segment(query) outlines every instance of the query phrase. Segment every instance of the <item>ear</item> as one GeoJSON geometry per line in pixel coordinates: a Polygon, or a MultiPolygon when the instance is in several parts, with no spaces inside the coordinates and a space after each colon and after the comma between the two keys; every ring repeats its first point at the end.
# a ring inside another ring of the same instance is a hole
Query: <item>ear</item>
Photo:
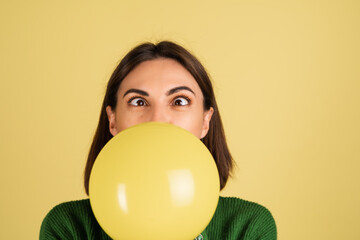
{"type": "Polygon", "coordinates": [[[205,137],[207,135],[209,128],[210,121],[212,117],[214,110],[211,106],[210,109],[204,112],[203,123],[201,137],[200,137],[201,139],[205,137]]]}
{"type": "Polygon", "coordinates": [[[109,123],[109,129],[110,133],[114,136],[118,133],[116,125],[116,119],[115,117],[116,115],[114,110],[113,112],[110,106],[107,106],[106,109],[106,111],[109,123]]]}

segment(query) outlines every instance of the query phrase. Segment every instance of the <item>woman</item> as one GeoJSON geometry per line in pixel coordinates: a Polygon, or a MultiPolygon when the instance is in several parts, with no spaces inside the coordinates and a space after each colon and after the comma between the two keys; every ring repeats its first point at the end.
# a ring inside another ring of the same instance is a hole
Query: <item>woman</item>
{"type": "MultiPolygon", "coordinates": [[[[102,107],[98,126],[89,153],[84,176],[85,191],[88,195],[90,173],[95,160],[103,146],[114,136],[121,131],[131,126],[144,122],[150,121],[167,122],[181,127],[189,131],[202,140],[214,157],[219,172],[220,182],[220,189],[224,188],[233,167],[233,161],[227,146],[224,133],[211,82],[205,70],[198,60],[186,50],[175,43],[164,41],[157,44],[146,43],[138,46],[129,52],[122,60],[110,78],[102,107]]],[[[216,211],[209,225],[197,239],[267,239],[271,240],[276,239],[276,225],[270,212],[265,208],[257,204],[236,198],[230,198],[220,197],[216,211]]],[[[110,239],[97,223],[90,206],[89,199],[74,201],[60,204],[50,211],[42,223],[40,234],[40,239],[110,239]]]]}

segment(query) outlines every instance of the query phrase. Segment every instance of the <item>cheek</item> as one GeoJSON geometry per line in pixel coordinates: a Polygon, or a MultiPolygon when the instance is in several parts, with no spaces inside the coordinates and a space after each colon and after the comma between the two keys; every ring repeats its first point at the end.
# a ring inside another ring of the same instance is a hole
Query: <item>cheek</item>
{"type": "Polygon", "coordinates": [[[174,118],[172,122],[172,124],[183,128],[194,134],[196,137],[200,138],[201,136],[202,131],[203,123],[202,115],[198,114],[193,114],[191,115],[183,116],[178,118],[174,118]]]}
{"type": "Polygon", "coordinates": [[[130,112],[125,109],[120,108],[116,117],[116,124],[118,132],[119,132],[133,126],[141,123],[145,121],[145,117],[144,113],[136,113],[130,112]]]}

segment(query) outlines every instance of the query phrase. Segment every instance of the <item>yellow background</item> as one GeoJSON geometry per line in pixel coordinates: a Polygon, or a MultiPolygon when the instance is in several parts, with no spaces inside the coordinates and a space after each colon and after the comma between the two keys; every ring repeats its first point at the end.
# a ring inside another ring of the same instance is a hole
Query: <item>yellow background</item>
{"type": "Polygon", "coordinates": [[[1,1],[0,6],[0,148],[0,187],[1,191],[0,216],[0,239],[37,239],[41,221],[52,207],[61,202],[85,197],[82,186],[82,176],[87,153],[97,122],[106,82],[122,56],[131,48],[141,42],[168,39],[178,42],[193,52],[207,68],[214,82],[217,97],[230,147],[238,165],[235,176],[222,194],[233,195],[262,204],[271,211],[277,223],[279,239],[360,239],[359,221],[360,215],[360,93],[360,1],[315,1],[311,0],[287,1],[124,1],[45,1],[1,1]]]}

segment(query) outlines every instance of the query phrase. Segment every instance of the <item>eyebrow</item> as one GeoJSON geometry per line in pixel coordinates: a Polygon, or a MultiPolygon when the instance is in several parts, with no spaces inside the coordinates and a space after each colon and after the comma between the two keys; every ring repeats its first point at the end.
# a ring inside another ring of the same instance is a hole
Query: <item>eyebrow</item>
{"type": "Polygon", "coordinates": [[[138,89],[131,89],[127,90],[123,96],[123,99],[127,94],[131,93],[135,93],[145,96],[149,96],[149,94],[145,91],[138,89]]]}
{"type": "MultiPolygon", "coordinates": [[[[171,95],[182,90],[186,90],[191,92],[192,93],[196,96],[193,90],[190,88],[186,86],[181,86],[170,89],[166,94],[167,96],[171,95]]],[[[145,96],[150,96],[148,95],[150,94],[145,91],[139,89],[135,89],[134,88],[127,90],[123,96],[123,99],[127,94],[132,93],[136,93],[145,96]]]]}
{"type": "Polygon", "coordinates": [[[169,90],[166,95],[168,96],[173,94],[182,90],[186,90],[191,92],[192,93],[196,96],[193,90],[186,86],[178,86],[180,87],[176,87],[169,90]]]}

